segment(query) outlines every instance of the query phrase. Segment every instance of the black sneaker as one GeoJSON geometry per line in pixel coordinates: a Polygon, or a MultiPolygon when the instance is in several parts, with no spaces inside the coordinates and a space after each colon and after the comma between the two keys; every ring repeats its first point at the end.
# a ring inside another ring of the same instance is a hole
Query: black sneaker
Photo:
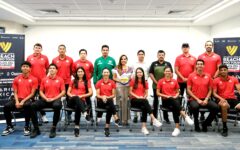
{"type": "Polygon", "coordinates": [[[201,130],[199,126],[200,125],[195,125],[195,131],[197,132],[201,132],[201,130]]]}
{"type": "Polygon", "coordinates": [[[74,132],[75,137],[79,137],[79,130],[80,129],[76,128],[75,127],[74,132]]]}
{"type": "Polygon", "coordinates": [[[227,137],[228,135],[228,129],[227,128],[223,128],[221,135],[224,137],[227,137]]]}
{"type": "Polygon", "coordinates": [[[115,125],[119,127],[121,127],[121,126],[120,122],[121,124],[120,119],[116,119],[118,120],[115,120],[115,125]]]}
{"type": "Polygon", "coordinates": [[[31,130],[29,126],[25,126],[24,129],[24,136],[29,136],[31,132],[31,130]]]}
{"type": "Polygon", "coordinates": [[[134,123],[137,123],[138,121],[138,117],[136,115],[133,120],[134,123]]]}
{"type": "Polygon", "coordinates": [[[56,137],[56,128],[54,127],[52,127],[50,131],[49,138],[53,138],[56,137]]]}
{"type": "Polygon", "coordinates": [[[88,123],[90,120],[91,120],[90,115],[87,114],[85,118],[88,123]]]}
{"type": "Polygon", "coordinates": [[[34,128],[31,133],[30,136],[30,138],[34,138],[39,135],[41,134],[39,128],[34,128]]]}
{"type": "Polygon", "coordinates": [[[15,130],[13,126],[7,126],[4,130],[1,135],[4,136],[5,136],[13,132],[15,131],[13,130],[15,130]]]}
{"type": "Polygon", "coordinates": [[[104,132],[106,137],[109,137],[110,133],[109,128],[104,128],[104,132]]]}

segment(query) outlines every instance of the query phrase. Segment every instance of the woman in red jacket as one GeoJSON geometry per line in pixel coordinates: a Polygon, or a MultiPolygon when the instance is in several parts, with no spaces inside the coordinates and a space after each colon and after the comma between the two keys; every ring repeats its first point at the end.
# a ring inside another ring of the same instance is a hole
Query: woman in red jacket
{"type": "Polygon", "coordinates": [[[146,81],[145,80],[144,70],[140,67],[138,69],[137,67],[135,74],[135,78],[131,80],[130,85],[131,104],[131,107],[136,107],[141,109],[142,111],[142,118],[141,116],[142,127],[141,131],[146,135],[150,134],[149,133],[146,126],[147,116],[147,114],[150,114],[151,120],[153,121],[153,125],[157,126],[155,127],[159,127],[162,125],[154,116],[150,105],[147,99],[148,93],[148,82],[146,81]]]}
{"type": "Polygon", "coordinates": [[[77,138],[79,135],[79,128],[81,113],[82,112],[87,120],[89,121],[90,118],[89,117],[87,114],[86,109],[86,98],[92,96],[92,91],[91,84],[90,80],[87,80],[85,71],[83,67],[79,67],[78,69],[77,67],[75,79],[71,81],[67,93],[70,98],[68,102],[67,102],[68,107],[76,109],[75,110],[75,125],[74,134],[77,138]]]}

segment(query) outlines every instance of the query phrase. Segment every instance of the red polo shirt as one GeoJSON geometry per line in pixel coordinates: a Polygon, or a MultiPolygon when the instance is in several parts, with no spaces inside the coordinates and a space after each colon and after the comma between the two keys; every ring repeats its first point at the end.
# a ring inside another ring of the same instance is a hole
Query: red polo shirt
{"type": "Polygon", "coordinates": [[[93,64],[89,61],[88,60],[82,61],[84,60],[79,60],[75,62],[74,63],[73,68],[73,72],[76,73],[77,68],[81,66],[83,67],[86,73],[87,80],[90,80],[93,74],[93,70],[94,70],[93,64]]]}
{"type": "Polygon", "coordinates": [[[14,91],[18,90],[17,91],[17,94],[19,99],[21,100],[25,98],[31,94],[32,89],[37,89],[38,87],[38,82],[37,78],[33,77],[35,76],[30,75],[27,77],[25,77],[21,74],[19,75],[18,76],[14,78],[13,84],[12,86],[14,91]]]}
{"type": "Polygon", "coordinates": [[[204,53],[197,58],[200,59],[204,60],[204,72],[205,72],[211,75],[212,79],[213,78],[215,73],[218,69],[218,66],[222,63],[221,58],[219,55],[213,52],[209,55],[206,52],[204,53]]]}
{"type": "Polygon", "coordinates": [[[227,80],[222,79],[224,78],[219,77],[215,79],[214,78],[213,85],[213,89],[217,90],[217,94],[221,97],[225,99],[237,99],[234,92],[235,86],[235,85],[239,84],[239,82],[237,78],[232,76],[228,76],[227,79],[227,80]]]}
{"type": "MultiPolygon", "coordinates": [[[[77,89],[74,85],[74,80],[71,81],[69,86],[72,88],[71,93],[71,94],[79,96],[87,93],[86,92],[85,86],[83,80],[82,82],[78,82],[78,87],[77,89]]],[[[87,87],[90,88],[91,88],[91,83],[88,79],[87,87]]]]}
{"type": "Polygon", "coordinates": [[[162,93],[169,96],[174,96],[178,93],[176,92],[179,88],[178,82],[174,79],[167,80],[166,78],[163,78],[159,80],[157,86],[157,90],[158,88],[161,92],[162,93]]]}
{"type": "Polygon", "coordinates": [[[71,57],[67,56],[63,59],[59,59],[61,58],[58,56],[52,60],[52,63],[56,64],[58,68],[58,70],[57,75],[63,79],[65,84],[69,84],[71,81],[71,75],[72,71],[73,59],[71,57]]]}
{"type": "Polygon", "coordinates": [[[56,76],[53,78],[52,78],[48,76],[44,78],[41,83],[40,90],[44,92],[45,96],[48,98],[53,98],[57,96],[64,90],[65,90],[65,87],[63,79],[60,77],[56,76]]]}
{"type": "Polygon", "coordinates": [[[131,88],[132,86],[132,92],[138,96],[144,97],[145,95],[145,90],[149,89],[148,84],[148,83],[146,80],[145,83],[145,88],[144,88],[142,83],[139,81],[138,80],[138,85],[136,89],[134,89],[134,86],[135,80],[133,79],[131,80],[129,85],[130,85],[131,88]]]}
{"type": "MultiPolygon", "coordinates": [[[[182,54],[178,56],[175,61],[175,67],[178,67],[178,70],[184,78],[188,78],[189,75],[193,72],[194,72],[195,65],[196,61],[196,58],[194,56],[190,55],[186,56],[183,54],[182,54]]],[[[177,77],[177,81],[179,82],[183,82],[183,80],[179,77],[177,77]]]]}
{"type": "Polygon", "coordinates": [[[103,95],[107,96],[111,96],[112,94],[112,90],[115,89],[116,89],[116,85],[114,81],[110,79],[105,83],[103,79],[102,79],[98,81],[96,85],[96,89],[100,89],[100,96],[104,96],[103,95]]]}
{"type": "Polygon", "coordinates": [[[41,84],[41,80],[45,77],[46,77],[47,67],[48,69],[49,63],[47,56],[41,54],[41,55],[37,57],[37,56],[34,55],[36,54],[31,54],[33,55],[28,56],[27,61],[29,61],[31,64],[32,65],[31,70],[31,74],[37,78],[38,79],[38,83],[39,85],[41,84]]]}
{"type": "MultiPolygon", "coordinates": [[[[191,86],[191,90],[194,95],[200,99],[202,99],[206,98],[207,95],[209,90],[209,87],[212,87],[212,79],[209,74],[204,73],[201,75],[200,75],[195,72],[193,72],[189,77],[187,82],[187,86],[191,86]]],[[[193,98],[189,99],[192,100],[193,100],[193,98]]]]}

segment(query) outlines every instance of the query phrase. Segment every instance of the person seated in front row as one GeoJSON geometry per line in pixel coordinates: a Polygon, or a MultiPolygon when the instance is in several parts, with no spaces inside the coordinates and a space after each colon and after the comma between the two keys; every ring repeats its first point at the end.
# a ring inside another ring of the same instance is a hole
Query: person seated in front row
{"type": "Polygon", "coordinates": [[[162,126],[162,123],[160,122],[154,117],[152,109],[147,99],[148,93],[148,83],[145,79],[144,70],[140,67],[136,69],[135,74],[135,78],[130,81],[130,90],[129,92],[131,96],[131,101],[130,99],[131,104],[131,108],[132,107],[140,108],[142,112],[141,120],[142,124],[142,127],[141,132],[146,135],[150,134],[146,126],[147,116],[149,113],[154,126],[158,127],[162,126]]]}
{"type": "Polygon", "coordinates": [[[199,119],[198,121],[199,113],[199,108],[207,108],[210,112],[207,118],[202,124],[202,130],[203,132],[207,132],[207,126],[211,125],[212,122],[215,118],[218,112],[218,106],[214,101],[210,99],[212,91],[212,79],[209,74],[207,74],[203,71],[204,67],[204,61],[200,59],[199,58],[196,62],[196,71],[189,75],[189,77],[187,83],[187,91],[190,97],[189,102],[190,107],[190,111],[192,111],[194,118],[195,131],[197,132],[201,132],[201,130],[199,126],[199,119]]]}
{"type": "Polygon", "coordinates": [[[38,124],[37,111],[39,111],[44,108],[54,108],[53,123],[50,131],[49,138],[54,138],[56,135],[56,127],[58,122],[60,118],[60,113],[62,106],[61,97],[65,95],[65,87],[63,79],[57,76],[57,66],[54,64],[50,64],[48,70],[49,74],[50,75],[46,77],[41,81],[40,90],[40,94],[41,98],[33,103],[31,106],[31,112],[32,110],[31,117],[34,128],[31,133],[30,138],[34,138],[39,135],[40,135],[40,130],[38,124]]]}
{"type": "Polygon", "coordinates": [[[83,113],[87,121],[90,121],[90,116],[87,114],[86,109],[87,104],[86,103],[86,98],[92,96],[92,94],[91,81],[86,79],[86,73],[83,67],[79,67],[78,69],[77,67],[75,79],[71,81],[68,89],[67,93],[70,98],[68,102],[67,103],[68,107],[73,108],[75,111],[75,125],[74,134],[77,138],[79,135],[79,126],[80,122],[81,112],[83,113]]]}
{"type": "Polygon", "coordinates": [[[222,118],[223,126],[222,133],[221,133],[224,137],[228,136],[227,119],[228,113],[228,109],[230,108],[234,108],[238,110],[240,110],[240,103],[236,96],[235,97],[234,89],[236,88],[238,93],[240,93],[240,86],[239,82],[237,78],[233,76],[229,76],[228,73],[228,67],[224,64],[223,64],[219,66],[219,77],[214,79],[213,84],[213,94],[214,96],[217,100],[219,107],[220,105],[222,118]]]}
{"type": "Polygon", "coordinates": [[[30,75],[31,66],[31,62],[26,61],[21,64],[21,68],[22,74],[21,74],[14,78],[13,84],[12,85],[14,93],[14,98],[13,98],[4,105],[3,110],[6,121],[7,126],[2,133],[2,136],[5,136],[15,131],[11,121],[12,120],[12,116],[11,111],[22,109],[23,109],[25,120],[24,135],[27,136],[30,134],[30,129],[29,124],[31,116],[30,117],[30,112],[31,104],[34,99],[33,98],[38,85],[38,81],[37,80],[34,76],[30,75]]]}
{"type": "MultiPolygon", "coordinates": [[[[115,122],[116,125],[119,126],[120,120],[117,115],[116,112],[116,110],[113,99],[115,97],[116,85],[114,81],[109,78],[110,74],[110,72],[108,68],[104,68],[102,72],[102,76],[103,78],[96,83],[96,89],[97,105],[100,109],[101,108],[107,109],[106,118],[106,122],[104,130],[105,135],[107,138],[110,134],[109,128],[112,115],[113,115],[115,122]]],[[[102,116],[102,112],[98,112],[98,117],[100,117],[102,116]]]]}
{"type": "Polygon", "coordinates": [[[172,70],[170,67],[166,66],[164,69],[164,78],[163,78],[158,81],[157,88],[157,95],[161,97],[162,99],[162,106],[170,109],[171,110],[172,110],[174,122],[175,122],[175,128],[173,132],[172,131],[172,136],[178,136],[180,133],[179,117],[180,115],[181,114],[187,123],[187,124],[192,125],[193,125],[193,121],[191,119],[185,112],[181,106],[181,100],[179,96],[179,86],[178,82],[174,79],[172,77],[172,70]]]}

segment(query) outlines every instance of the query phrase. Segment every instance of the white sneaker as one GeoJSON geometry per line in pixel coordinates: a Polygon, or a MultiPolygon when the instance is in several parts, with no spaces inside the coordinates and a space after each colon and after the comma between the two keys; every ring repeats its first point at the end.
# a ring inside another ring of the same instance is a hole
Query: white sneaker
{"type": "Polygon", "coordinates": [[[100,123],[101,122],[101,118],[97,118],[97,123],[100,123]]]}
{"type": "Polygon", "coordinates": [[[43,114],[42,119],[43,123],[48,123],[48,120],[45,114],[44,116],[43,114]]]}
{"type": "Polygon", "coordinates": [[[180,129],[179,128],[175,128],[173,132],[172,131],[172,136],[176,137],[177,136],[180,134],[180,129]]]}
{"type": "Polygon", "coordinates": [[[148,129],[145,127],[144,126],[141,130],[142,133],[144,133],[144,135],[148,135],[149,133],[148,129]]]}
{"type": "Polygon", "coordinates": [[[156,119],[153,120],[153,125],[157,127],[161,127],[162,125],[163,124],[156,119]]]}
{"type": "Polygon", "coordinates": [[[187,124],[192,126],[194,123],[192,119],[188,116],[187,117],[186,115],[185,120],[187,124]]]}

